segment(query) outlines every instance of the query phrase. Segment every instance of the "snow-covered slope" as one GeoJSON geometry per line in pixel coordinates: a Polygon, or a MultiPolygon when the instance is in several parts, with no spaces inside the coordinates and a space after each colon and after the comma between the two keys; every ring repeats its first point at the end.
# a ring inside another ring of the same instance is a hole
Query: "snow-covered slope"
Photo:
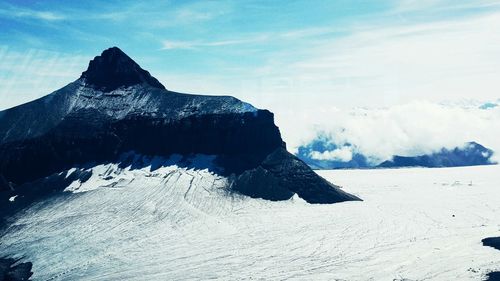
{"type": "MultiPolygon", "coordinates": [[[[155,167],[120,167],[114,164],[104,164],[92,168],[92,176],[84,183],[74,182],[61,195],[36,204],[13,217],[10,226],[3,234],[0,246],[0,255],[13,255],[33,262],[34,280],[205,280],[209,279],[238,280],[480,280],[487,272],[500,269],[500,251],[482,246],[481,239],[498,235],[500,227],[500,166],[434,169],[362,170],[319,171],[322,176],[333,179],[366,201],[329,205],[311,205],[296,197],[287,201],[275,202],[227,193],[225,179],[205,169],[192,168],[203,163],[211,165],[213,158],[199,155],[190,160],[191,165],[155,167]]],[[[142,159],[145,164],[179,160],[174,158],[160,160],[142,159]]]]}

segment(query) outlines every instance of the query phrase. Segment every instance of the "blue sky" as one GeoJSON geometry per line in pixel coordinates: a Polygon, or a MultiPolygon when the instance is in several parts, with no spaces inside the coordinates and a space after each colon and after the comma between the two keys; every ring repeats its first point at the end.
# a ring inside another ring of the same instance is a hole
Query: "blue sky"
{"type": "Polygon", "coordinates": [[[496,101],[500,96],[500,0],[377,0],[199,1],[18,1],[0,1],[0,109],[11,107],[47,94],[78,78],[90,59],[107,47],[118,46],[161,81],[168,89],[193,93],[232,95],[273,111],[286,138],[298,143],[299,138],[293,131],[310,128],[318,118],[317,112],[335,112],[356,107],[388,107],[417,102],[432,102],[496,101]]]}
{"type": "MultiPolygon", "coordinates": [[[[203,92],[215,94],[230,94],[257,101],[267,99],[269,95],[289,94],[302,99],[317,95],[345,105],[362,103],[367,91],[386,96],[390,103],[405,99],[400,87],[413,87],[417,81],[407,81],[397,75],[404,74],[418,80],[419,74],[414,62],[407,63],[393,60],[426,55],[410,49],[407,54],[383,54],[405,39],[422,42],[460,32],[465,44],[469,33],[499,33],[487,30],[489,22],[480,23],[482,18],[496,16],[500,6],[499,1],[425,0],[411,1],[406,0],[355,1],[351,0],[297,1],[20,1],[0,1],[0,54],[14,59],[4,61],[5,65],[0,70],[0,78],[11,80],[8,94],[2,91],[0,109],[37,96],[39,90],[54,90],[41,85],[29,93],[21,80],[12,81],[12,76],[19,76],[19,57],[33,57],[39,64],[28,63],[25,71],[42,73],[45,78],[61,77],[55,84],[61,86],[75,78],[85,67],[88,60],[110,46],[118,46],[161,80],[167,87],[175,90],[203,92]],[[380,55],[388,57],[388,67],[402,69],[383,72],[380,55]],[[370,72],[363,68],[361,60],[365,60],[368,68],[381,67],[370,72]],[[42,62],[44,58],[51,67],[44,70],[42,62]],[[371,58],[367,49],[371,44],[374,48],[371,58]],[[250,92],[259,93],[255,99],[250,92]],[[8,69],[10,62],[16,67],[8,69]],[[344,74],[341,68],[347,64],[344,74]]],[[[449,46],[439,46],[437,41],[434,50],[445,55],[449,46]]],[[[463,52],[488,51],[471,47],[463,52]]],[[[445,89],[441,95],[445,98],[454,89],[445,89]]],[[[468,65],[479,68],[485,65],[468,65]]]]}

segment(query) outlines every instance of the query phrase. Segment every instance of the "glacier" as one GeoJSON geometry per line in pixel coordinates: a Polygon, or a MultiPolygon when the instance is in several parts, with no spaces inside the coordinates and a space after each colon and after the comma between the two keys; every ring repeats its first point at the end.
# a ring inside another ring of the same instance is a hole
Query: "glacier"
{"type": "Polygon", "coordinates": [[[500,206],[500,166],[432,169],[419,168],[390,170],[319,170],[320,175],[336,182],[366,200],[327,205],[311,205],[294,195],[290,200],[274,202],[227,192],[227,179],[205,169],[195,168],[197,162],[210,163],[211,156],[197,155],[190,160],[191,166],[173,164],[179,158],[161,159],[173,163],[158,168],[151,164],[156,161],[139,157],[148,166],[134,168],[107,164],[91,167],[92,175],[86,182],[74,182],[59,196],[34,204],[11,218],[9,227],[2,232],[0,254],[26,259],[33,262],[33,280],[236,280],[453,280],[479,280],[490,271],[500,269],[500,251],[481,245],[482,238],[498,235],[500,206]]]}

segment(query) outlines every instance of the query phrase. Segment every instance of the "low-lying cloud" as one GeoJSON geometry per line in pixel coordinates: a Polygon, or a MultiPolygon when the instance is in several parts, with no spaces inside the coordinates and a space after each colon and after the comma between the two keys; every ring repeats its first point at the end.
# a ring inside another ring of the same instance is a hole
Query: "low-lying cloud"
{"type": "Polygon", "coordinates": [[[468,141],[475,141],[497,152],[496,157],[492,160],[498,161],[498,152],[500,152],[500,107],[493,107],[481,108],[482,103],[469,102],[461,104],[439,104],[427,102],[412,102],[406,104],[383,108],[357,108],[349,110],[342,110],[332,107],[317,108],[314,112],[304,113],[294,112],[295,118],[286,114],[277,117],[277,121],[281,128],[290,150],[295,151],[301,145],[309,143],[319,135],[327,137],[338,149],[321,153],[315,153],[312,157],[319,160],[324,159],[349,160],[353,153],[359,153],[365,155],[370,162],[377,163],[391,159],[393,155],[413,156],[433,153],[445,148],[451,149],[464,146],[468,141]],[[295,122],[290,122],[292,117],[295,122]]]}
{"type": "Polygon", "coordinates": [[[317,151],[312,151],[310,155],[311,158],[315,160],[330,160],[346,162],[352,160],[353,154],[352,150],[352,146],[343,146],[343,147],[335,149],[334,150],[321,152],[317,151]]]}

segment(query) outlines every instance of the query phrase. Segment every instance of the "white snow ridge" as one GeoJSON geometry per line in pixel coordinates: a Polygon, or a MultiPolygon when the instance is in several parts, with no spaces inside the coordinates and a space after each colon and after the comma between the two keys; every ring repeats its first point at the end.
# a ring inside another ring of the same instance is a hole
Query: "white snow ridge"
{"type": "MultiPolygon", "coordinates": [[[[481,238],[498,234],[500,207],[500,166],[442,169],[355,170],[321,171],[321,175],[341,184],[366,200],[323,205],[307,204],[295,197],[288,201],[276,202],[251,198],[227,192],[227,179],[204,169],[187,168],[173,163],[181,156],[174,156],[169,159],[139,159],[148,166],[120,167],[115,164],[100,165],[92,168],[92,175],[86,182],[73,182],[64,194],[36,204],[17,214],[14,221],[2,238],[0,255],[23,254],[33,262],[34,280],[285,280],[480,280],[483,273],[500,268],[500,254],[496,250],[481,246],[481,238]],[[166,164],[158,168],[152,163],[166,164]]],[[[197,155],[190,162],[210,163],[212,157],[197,155]]]]}

